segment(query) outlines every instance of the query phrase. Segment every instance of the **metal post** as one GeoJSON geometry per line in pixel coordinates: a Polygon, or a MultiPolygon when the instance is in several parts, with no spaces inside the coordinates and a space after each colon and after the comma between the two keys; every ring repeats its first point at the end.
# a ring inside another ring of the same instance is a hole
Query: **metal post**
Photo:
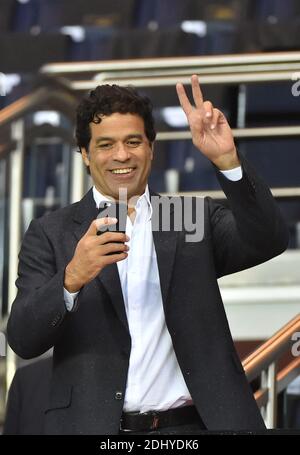
{"type": "MultiPolygon", "coordinates": [[[[237,131],[239,131],[239,129],[244,129],[246,126],[246,120],[247,98],[247,88],[245,84],[240,84],[238,88],[238,97],[237,104],[238,102],[237,113],[237,131]]],[[[241,142],[242,143],[238,143],[238,148],[241,152],[245,152],[245,147],[246,149],[245,143],[241,142]]]]}
{"type": "Polygon", "coordinates": [[[271,429],[276,428],[277,418],[277,383],[276,376],[277,366],[275,361],[268,367],[268,390],[269,392],[267,408],[267,427],[271,429]]]}
{"type": "Polygon", "coordinates": [[[240,130],[240,128],[245,128],[246,124],[246,111],[247,99],[246,86],[245,84],[241,84],[239,85],[238,94],[238,103],[237,122],[237,126],[240,130]]]}
{"type": "MultiPolygon", "coordinates": [[[[267,374],[266,370],[262,370],[261,372],[260,381],[260,386],[262,390],[266,389],[267,387],[267,374]]],[[[267,427],[267,405],[264,405],[260,410],[263,418],[266,425],[267,427]]]]}
{"type": "MultiPolygon", "coordinates": [[[[16,144],[16,148],[11,151],[9,162],[9,174],[10,178],[9,183],[9,231],[8,235],[9,249],[8,278],[8,312],[10,312],[12,303],[16,296],[16,292],[15,281],[17,276],[18,262],[18,256],[21,239],[21,207],[23,183],[23,163],[24,141],[24,121],[21,119],[14,122],[11,127],[11,135],[12,139],[16,144]]],[[[6,361],[6,385],[8,390],[16,369],[17,356],[8,346],[6,361]]]]}
{"type": "Polygon", "coordinates": [[[70,202],[73,203],[79,201],[83,197],[84,191],[84,175],[86,171],[82,159],[81,154],[74,150],[72,159],[71,180],[70,202]]]}

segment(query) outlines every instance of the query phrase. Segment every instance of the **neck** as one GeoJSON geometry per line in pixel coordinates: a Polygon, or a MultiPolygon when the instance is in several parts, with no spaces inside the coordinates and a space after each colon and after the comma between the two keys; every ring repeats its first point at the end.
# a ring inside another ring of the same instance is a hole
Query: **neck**
{"type": "Polygon", "coordinates": [[[133,224],[135,220],[136,212],[134,207],[128,207],[128,215],[132,223],[133,224]]]}

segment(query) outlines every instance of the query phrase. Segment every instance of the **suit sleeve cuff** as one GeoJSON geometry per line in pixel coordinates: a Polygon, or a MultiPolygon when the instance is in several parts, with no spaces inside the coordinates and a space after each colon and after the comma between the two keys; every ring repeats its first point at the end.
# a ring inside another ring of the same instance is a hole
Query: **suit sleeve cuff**
{"type": "Polygon", "coordinates": [[[228,180],[233,181],[237,181],[241,180],[243,175],[242,166],[238,166],[238,167],[228,170],[220,170],[220,171],[228,180]]]}
{"type": "Polygon", "coordinates": [[[72,311],[74,306],[75,301],[80,291],[73,293],[68,292],[65,288],[63,289],[64,293],[64,299],[66,307],[68,311],[72,311]]]}

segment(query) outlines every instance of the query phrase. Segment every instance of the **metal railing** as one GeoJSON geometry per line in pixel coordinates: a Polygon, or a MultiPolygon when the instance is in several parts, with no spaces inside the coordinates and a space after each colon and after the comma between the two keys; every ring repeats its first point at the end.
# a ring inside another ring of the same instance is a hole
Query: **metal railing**
{"type": "MultiPolygon", "coordinates": [[[[162,195],[173,196],[187,196],[185,197],[191,196],[202,197],[202,198],[207,196],[219,200],[226,199],[224,192],[220,190],[207,190],[203,191],[190,191],[178,192],[174,193],[170,192],[161,193],[162,195]]],[[[300,187],[292,187],[288,188],[271,188],[271,191],[274,197],[279,200],[298,200],[300,197],[300,187]]]]}
{"type": "Polygon", "coordinates": [[[243,365],[249,382],[259,377],[261,380],[260,387],[255,393],[255,398],[265,420],[267,428],[276,428],[277,416],[277,397],[288,385],[292,381],[300,374],[300,352],[296,351],[297,357],[292,349],[294,344],[300,337],[300,314],[284,326],[243,361],[243,365]],[[279,361],[284,353],[292,353],[295,355],[288,365],[279,370],[279,361]]]}
{"type": "MultiPolygon", "coordinates": [[[[271,53],[239,54],[210,56],[188,57],[141,59],[118,60],[95,62],[58,63],[45,65],[40,69],[41,73],[52,76],[63,77],[64,83],[68,82],[70,87],[76,91],[84,91],[92,89],[99,84],[105,83],[125,85],[131,84],[137,87],[149,88],[173,86],[178,82],[189,83],[191,74],[198,74],[201,84],[218,84],[222,85],[235,84],[239,86],[238,105],[238,128],[233,128],[234,139],[243,139],[277,137],[300,137],[300,124],[287,126],[278,124],[274,127],[259,127],[245,128],[246,106],[246,99],[244,87],[246,83],[284,81],[291,81],[291,87],[300,77],[300,52],[276,52],[271,53]],[[77,79],[85,76],[88,78],[82,80],[77,79]]],[[[190,130],[184,131],[158,131],[157,141],[186,140],[191,138],[190,130]]],[[[274,197],[289,198],[299,198],[300,187],[273,189],[274,197]]],[[[221,199],[225,197],[219,192],[209,192],[211,196],[221,199]]],[[[196,194],[202,195],[203,191],[196,194]]]]}
{"type": "Polygon", "coordinates": [[[276,53],[268,53],[221,55],[209,56],[166,58],[118,60],[97,62],[61,63],[44,65],[41,69],[41,73],[51,75],[62,76],[69,79],[72,88],[76,90],[88,90],[94,87],[96,83],[110,82],[126,85],[131,84],[137,87],[158,87],[173,86],[178,82],[189,83],[190,74],[198,74],[202,84],[237,84],[257,82],[282,81],[291,80],[299,75],[300,69],[300,52],[280,52],[276,53]],[[85,75],[89,77],[85,79],[77,79],[85,75]]]}
{"type": "MultiPolygon", "coordinates": [[[[16,290],[15,281],[17,276],[18,260],[18,254],[21,241],[21,232],[22,218],[21,214],[22,198],[23,167],[24,153],[24,118],[26,114],[42,109],[44,107],[53,108],[61,112],[74,119],[74,113],[78,102],[76,96],[69,93],[68,91],[56,89],[52,87],[42,87],[28,95],[26,95],[0,111],[0,132],[3,141],[5,137],[12,147],[8,156],[9,164],[8,168],[10,184],[8,190],[8,212],[9,216],[8,249],[9,253],[8,274],[8,312],[12,303],[16,296],[16,290]]],[[[6,382],[8,387],[16,370],[16,356],[12,350],[8,347],[6,358],[6,382]]],[[[78,188],[78,181],[73,183],[74,188],[78,188]]]]}
{"type": "Polygon", "coordinates": [[[61,90],[46,86],[37,89],[29,94],[22,97],[1,110],[0,111],[0,131],[6,126],[14,121],[24,117],[29,112],[33,112],[45,106],[54,108],[65,113],[69,116],[74,119],[74,110],[77,105],[77,98],[74,93],[73,95],[67,91],[61,90]]]}
{"type": "Polygon", "coordinates": [[[297,51],[293,52],[277,52],[263,53],[241,54],[234,54],[207,56],[185,57],[155,58],[97,61],[66,63],[52,63],[44,65],[40,71],[45,74],[69,76],[77,76],[82,73],[83,74],[110,72],[137,72],[141,78],[153,71],[176,71],[177,75],[180,69],[188,76],[195,69],[198,74],[204,74],[210,72],[218,73],[223,72],[227,68],[236,73],[238,68],[249,71],[255,66],[255,72],[259,71],[259,69],[272,70],[277,68],[286,69],[286,65],[290,65],[290,68],[294,69],[296,65],[300,65],[300,52],[297,51]]]}

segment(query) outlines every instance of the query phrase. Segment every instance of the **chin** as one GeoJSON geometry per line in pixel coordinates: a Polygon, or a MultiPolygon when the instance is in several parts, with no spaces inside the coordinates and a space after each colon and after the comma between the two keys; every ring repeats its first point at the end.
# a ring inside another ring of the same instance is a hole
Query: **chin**
{"type": "Polygon", "coordinates": [[[137,188],[136,187],[132,187],[129,183],[128,185],[124,184],[125,185],[119,186],[119,189],[126,189],[129,196],[131,195],[135,195],[137,190],[137,188]]]}

